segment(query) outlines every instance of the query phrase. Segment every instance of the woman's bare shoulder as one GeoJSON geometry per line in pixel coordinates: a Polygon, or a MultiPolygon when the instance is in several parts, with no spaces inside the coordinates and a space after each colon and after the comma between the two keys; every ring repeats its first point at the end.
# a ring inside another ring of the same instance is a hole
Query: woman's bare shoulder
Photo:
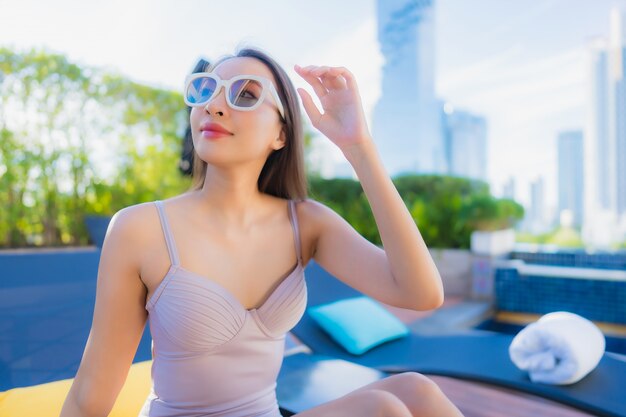
{"type": "Polygon", "coordinates": [[[325,218],[335,212],[330,208],[324,204],[311,198],[307,198],[303,200],[298,200],[296,204],[298,216],[303,218],[309,223],[319,227],[320,222],[324,222],[325,218]]]}
{"type": "Polygon", "coordinates": [[[297,214],[312,232],[312,236],[317,240],[324,231],[333,230],[342,224],[347,223],[347,221],[336,211],[331,207],[323,203],[310,198],[299,201],[297,205],[297,214]]]}
{"type": "Polygon", "coordinates": [[[157,208],[154,202],[146,202],[125,207],[116,212],[111,219],[106,234],[109,235],[115,236],[115,240],[123,242],[129,249],[136,250],[143,247],[153,241],[156,233],[160,230],[157,208]]]}
{"type": "Polygon", "coordinates": [[[138,231],[144,228],[146,225],[154,222],[158,215],[156,205],[154,202],[145,202],[125,207],[116,212],[111,219],[109,228],[115,228],[121,230],[134,231],[138,231]]]}
{"type": "Polygon", "coordinates": [[[337,216],[337,213],[324,204],[311,198],[307,198],[302,200],[298,200],[296,204],[296,210],[302,236],[305,241],[304,246],[310,257],[314,257],[320,236],[329,220],[333,216],[337,216]]]}

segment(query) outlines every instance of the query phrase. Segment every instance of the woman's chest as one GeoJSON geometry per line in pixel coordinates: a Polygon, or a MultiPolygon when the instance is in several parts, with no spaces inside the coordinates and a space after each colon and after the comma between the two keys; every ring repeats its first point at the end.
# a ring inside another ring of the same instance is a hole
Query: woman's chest
{"type": "MultiPolygon", "coordinates": [[[[179,258],[179,266],[184,272],[209,281],[213,285],[219,286],[231,295],[246,309],[258,308],[293,270],[297,264],[297,250],[292,228],[277,228],[272,234],[243,236],[237,238],[221,239],[217,236],[207,236],[182,227],[177,230],[173,229],[173,233],[176,237],[175,243],[179,258]]],[[[155,238],[146,250],[141,267],[141,277],[147,289],[147,301],[153,296],[165,278],[172,265],[164,238],[155,238]]],[[[299,234],[302,254],[302,267],[307,264],[312,252],[312,239],[309,233],[301,229],[299,234]]]]}

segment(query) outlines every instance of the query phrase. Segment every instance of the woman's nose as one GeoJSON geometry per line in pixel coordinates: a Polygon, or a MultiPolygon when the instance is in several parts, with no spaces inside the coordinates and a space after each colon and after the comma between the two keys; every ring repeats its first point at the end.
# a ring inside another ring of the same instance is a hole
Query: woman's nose
{"type": "Polygon", "coordinates": [[[226,102],[225,89],[221,88],[212,99],[208,102],[204,108],[209,114],[215,114],[223,117],[226,112],[228,106],[226,102]]]}

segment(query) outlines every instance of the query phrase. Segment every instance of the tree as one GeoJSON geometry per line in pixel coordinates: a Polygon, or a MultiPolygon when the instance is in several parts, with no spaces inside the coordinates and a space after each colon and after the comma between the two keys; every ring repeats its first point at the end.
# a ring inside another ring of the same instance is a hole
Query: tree
{"type": "MultiPolygon", "coordinates": [[[[494,198],[489,193],[489,186],[483,182],[464,178],[432,175],[405,175],[392,179],[417,225],[427,245],[431,247],[460,248],[469,248],[471,232],[475,230],[492,230],[514,226],[516,222],[523,218],[523,207],[511,200],[494,198]]],[[[349,221],[361,234],[373,243],[382,244],[375,222],[365,195],[359,183],[350,179],[336,179],[326,180],[319,178],[312,178],[310,182],[311,197],[328,205],[349,221]]]]}
{"type": "Polygon", "coordinates": [[[64,56],[36,50],[20,53],[5,48],[0,50],[0,181],[2,187],[0,202],[4,209],[0,218],[0,246],[87,244],[84,216],[89,213],[111,214],[128,204],[162,197],[184,190],[189,182],[175,173],[175,163],[180,129],[185,119],[184,104],[179,94],[132,82],[118,75],[94,68],[82,67],[70,62],[64,56]],[[102,161],[98,166],[97,160],[104,150],[114,155],[109,173],[101,173],[102,161]],[[143,192],[137,200],[128,184],[121,186],[124,179],[133,178],[133,184],[143,192]]]}

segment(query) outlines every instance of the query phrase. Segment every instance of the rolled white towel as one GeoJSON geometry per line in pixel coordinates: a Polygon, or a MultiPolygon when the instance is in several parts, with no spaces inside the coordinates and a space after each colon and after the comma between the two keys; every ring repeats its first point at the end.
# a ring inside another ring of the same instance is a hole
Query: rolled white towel
{"type": "Polygon", "coordinates": [[[514,338],[509,348],[510,358],[518,368],[529,371],[530,379],[534,382],[561,385],[576,383],[594,369],[602,358],[605,348],[605,338],[599,328],[590,321],[578,315],[567,312],[553,312],[543,316],[536,322],[530,324],[520,331],[514,338]]]}

